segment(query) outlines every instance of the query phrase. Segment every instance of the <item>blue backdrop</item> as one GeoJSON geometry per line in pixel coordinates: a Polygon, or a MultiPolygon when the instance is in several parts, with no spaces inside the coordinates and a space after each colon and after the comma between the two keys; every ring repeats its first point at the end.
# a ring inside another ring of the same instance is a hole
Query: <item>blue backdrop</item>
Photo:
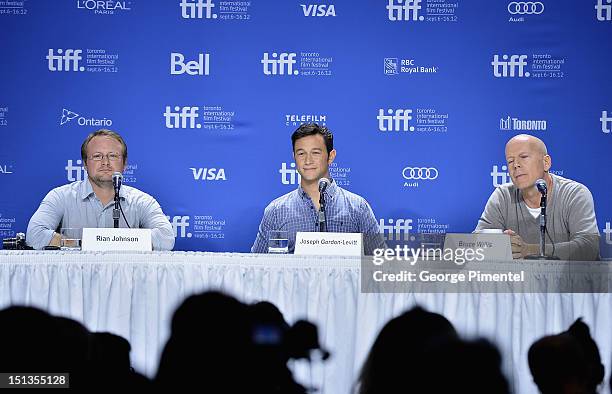
{"type": "Polygon", "coordinates": [[[303,122],[325,123],[334,133],[338,155],[331,174],[341,186],[367,198],[388,237],[405,236],[407,232],[472,231],[494,186],[508,180],[503,152],[506,140],[523,131],[544,139],[553,158],[553,172],[586,184],[593,193],[603,246],[611,244],[612,196],[609,161],[612,144],[612,6],[608,0],[547,0],[538,2],[417,0],[342,1],[288,0],[220,1],[216,0],[134,1],[0,1],[0,235],[6,237],[25,230],[30,217],[49,189],[84,177],[79,148],[88,133],[103,126],[122,133],[130,147],[126,182],[156,197],[177,231],[176,250],[249,251],[265,206],[274,198],[295,188],[298,180],[291,154],[290,133],[303,122]]]}

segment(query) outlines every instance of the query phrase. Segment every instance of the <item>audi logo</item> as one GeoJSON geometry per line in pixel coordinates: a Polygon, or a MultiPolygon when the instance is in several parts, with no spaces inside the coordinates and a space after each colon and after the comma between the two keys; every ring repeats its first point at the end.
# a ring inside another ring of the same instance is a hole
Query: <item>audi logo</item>
{"type": "Polygon", "coordinates": [[[544,4],[541,2],[510,2],[507,8],[509,13],[513,15],[518,14],[524,15],[525,14],[539,14],[543,13],[544,9],[544,4]]]}
{"type": "Polygon", "coordinates": [[[439,173],[437,169],[432,167],[428,168],[424,167],[407,167],[403,169],[402,175],[405,179],[410,180],[435,180],[438,176],[439,173]]]}

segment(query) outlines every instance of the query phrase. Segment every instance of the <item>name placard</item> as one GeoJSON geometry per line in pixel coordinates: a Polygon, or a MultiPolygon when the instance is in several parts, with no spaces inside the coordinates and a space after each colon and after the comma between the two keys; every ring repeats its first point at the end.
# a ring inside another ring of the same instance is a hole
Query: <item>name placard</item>
{"type": "Polygon", "coordinates": [[[82,251],[152,251],[151,229],[106,228],[84,228],[82,235],[82,251]]]}
{"type": "Polygon", "coordinates": [[[445,236],[444,249],[450,248],[454,250],[461,249],[468,250],[466,249],[478,250],[479,256],[484,256],[483,260],[498,261],[512,261],[513,258],[510,240],[510,236],[506,234],[474,233],[466,234],[455,234],[447,233],[445,236]]]}
{"type": "Polygon", "coordinates": [[[362,233],[342,233],[320,232],[298,232],[296,235],[296,240],[294,254],[299,255],[323,255],[346,256],[361,256],[363,249],[362,233]]]}

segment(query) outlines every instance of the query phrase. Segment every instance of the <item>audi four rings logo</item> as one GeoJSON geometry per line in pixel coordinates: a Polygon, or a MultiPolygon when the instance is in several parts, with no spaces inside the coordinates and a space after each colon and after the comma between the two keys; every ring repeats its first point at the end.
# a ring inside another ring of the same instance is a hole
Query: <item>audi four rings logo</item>
{"type": "Polygon", "coordinates": [[[428,168],[424,167],[418,168],[420,167],[405,167],[402,173],[403,177],[408,180],[435,180],[438,176],[438,170],[432,167],[428,168]]]}
{"type": "Polygon", "coordinates": [[[509,13],[514,15],[519,14],[523,15],[526,14],[541,14],[544,10],[544,4],[541,2],[510,2],[507,8],[509,13]]]}

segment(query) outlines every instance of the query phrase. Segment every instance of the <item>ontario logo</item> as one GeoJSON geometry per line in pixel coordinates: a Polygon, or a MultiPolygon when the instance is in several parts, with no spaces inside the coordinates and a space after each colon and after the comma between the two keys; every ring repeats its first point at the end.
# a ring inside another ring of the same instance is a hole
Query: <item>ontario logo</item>
{"type": "Polygon", "coordinates": [[[101,126],[108,127],[112,126],[113,122],[111,119],[105,118],[98,118],[81,116],[80,114],[65,108],[62,108],[62,114],[60,120],[60,126],[61,126],[73,121],[75,119],[77,119],[76,123],[80,126],[101,126]]]}

